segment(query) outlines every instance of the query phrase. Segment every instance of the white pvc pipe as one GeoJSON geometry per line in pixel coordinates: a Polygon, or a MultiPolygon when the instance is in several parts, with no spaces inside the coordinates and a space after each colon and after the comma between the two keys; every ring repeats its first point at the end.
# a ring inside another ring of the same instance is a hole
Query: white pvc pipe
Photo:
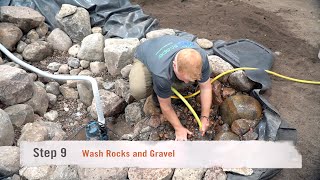
{"type": "Polygon", "coordinates": [[[93,77],[87,76],[79,76],[59,75],[54,75],[43,71],[31,65],[30,65],[19,59],[15,56],[9,51],[0,43],[0,50],[5,54],[12,60],[16,63],[31,71],[32,71],[42,76],[53,79],[60,80],[85,80],[90,82],[92,86],[93,93],[96,104],[96,109],[98,117],[98,121],[103,124],[105,124],[105,120],[101,104],[101,102],[98,87],[98,85],[96,81],[93,77]]]}

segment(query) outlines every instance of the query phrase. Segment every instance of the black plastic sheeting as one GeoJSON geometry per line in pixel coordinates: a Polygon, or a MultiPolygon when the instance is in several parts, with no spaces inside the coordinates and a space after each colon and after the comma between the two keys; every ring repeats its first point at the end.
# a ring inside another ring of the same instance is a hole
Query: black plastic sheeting
{"type": "Polygon", "coordinates": [[[55,19],[55,15],[59,12],[62,4],[69,4],[87,9],[90,15],[91,27],[97,26],[102,27],[105,37],[135,38],[140,38],[144,37],[146,33],[157,28],[158,22],[157,20],[147,15],[145,15],[139,5],[132,5],[129,0],[49,0],[0,0],[0,6],[26,6],[34,9],[40,12],[46,19],[46,23],[49,25],[51,30],[60,27],[55,19]]]}

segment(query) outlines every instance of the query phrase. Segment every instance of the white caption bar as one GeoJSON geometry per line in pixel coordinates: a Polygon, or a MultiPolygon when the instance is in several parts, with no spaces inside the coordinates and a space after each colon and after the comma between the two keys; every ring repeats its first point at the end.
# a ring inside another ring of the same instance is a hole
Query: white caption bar
{"type": "Polygon", "coordinates": [[[102,168],[125,167],[156,168],[208,168],[218,166],[225,168],[238,168],[242,167],[253,168],[302,168],[302,157],[291,142],[242,141],[45,141],[43,142],[22,142],[20,147],[21,155],[20,161],[22,166],[59,165],[79,165],[83,167],[102,168]]]}

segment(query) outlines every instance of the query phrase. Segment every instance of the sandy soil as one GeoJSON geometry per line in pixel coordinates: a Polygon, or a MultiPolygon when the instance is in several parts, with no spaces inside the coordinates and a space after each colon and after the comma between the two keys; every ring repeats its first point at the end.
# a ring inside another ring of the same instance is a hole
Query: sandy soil
{"type": "MultiPolygon", "coordinates": [[[[134,0],[133,3],[137,3],[142,6],[144,12],[158,19],[161,27],[179,29],[196,35],[200,38],[206,38],[212,40],[227,40],[245,38],[251,39],[264,45],[274,51],[280,52],[275,61],[272,70],[281,74],[301,79],[314,80],[320,80],[320,60],[316,57],[319,51],[320,33],[319,8],[320,2],[315,0],[302,1],[296,0],[285,0],[281,1],[273,0],[262,0],[258,2],[250,0],[140,0],[134,0]]],[[[302,84],[286,81],[272,76],[272,87],[268,92],[270,101],[279,111],[282,118],[286,120],[294,127],[298,129],[298,138],[297,147],[303,157],[303,169],[285,169],[272,179],[320,179],[320,136],[319,132],[320,128],[320,90],[319,86],[302,84]]]]}

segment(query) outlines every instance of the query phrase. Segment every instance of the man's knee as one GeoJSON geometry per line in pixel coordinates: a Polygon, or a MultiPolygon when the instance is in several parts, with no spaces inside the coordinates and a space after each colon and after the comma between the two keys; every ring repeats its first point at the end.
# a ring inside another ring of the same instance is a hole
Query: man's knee
{"type": "Polygon", "coordinates": [[[129,80],[130,92],[133,97],[137,100],[139,100],[145,98],[151,94],[152,92],[152,84],[151,75],[150,73],[144,65],[138,60],[137,59],[134,63],[129,75],[129,80]]]}

